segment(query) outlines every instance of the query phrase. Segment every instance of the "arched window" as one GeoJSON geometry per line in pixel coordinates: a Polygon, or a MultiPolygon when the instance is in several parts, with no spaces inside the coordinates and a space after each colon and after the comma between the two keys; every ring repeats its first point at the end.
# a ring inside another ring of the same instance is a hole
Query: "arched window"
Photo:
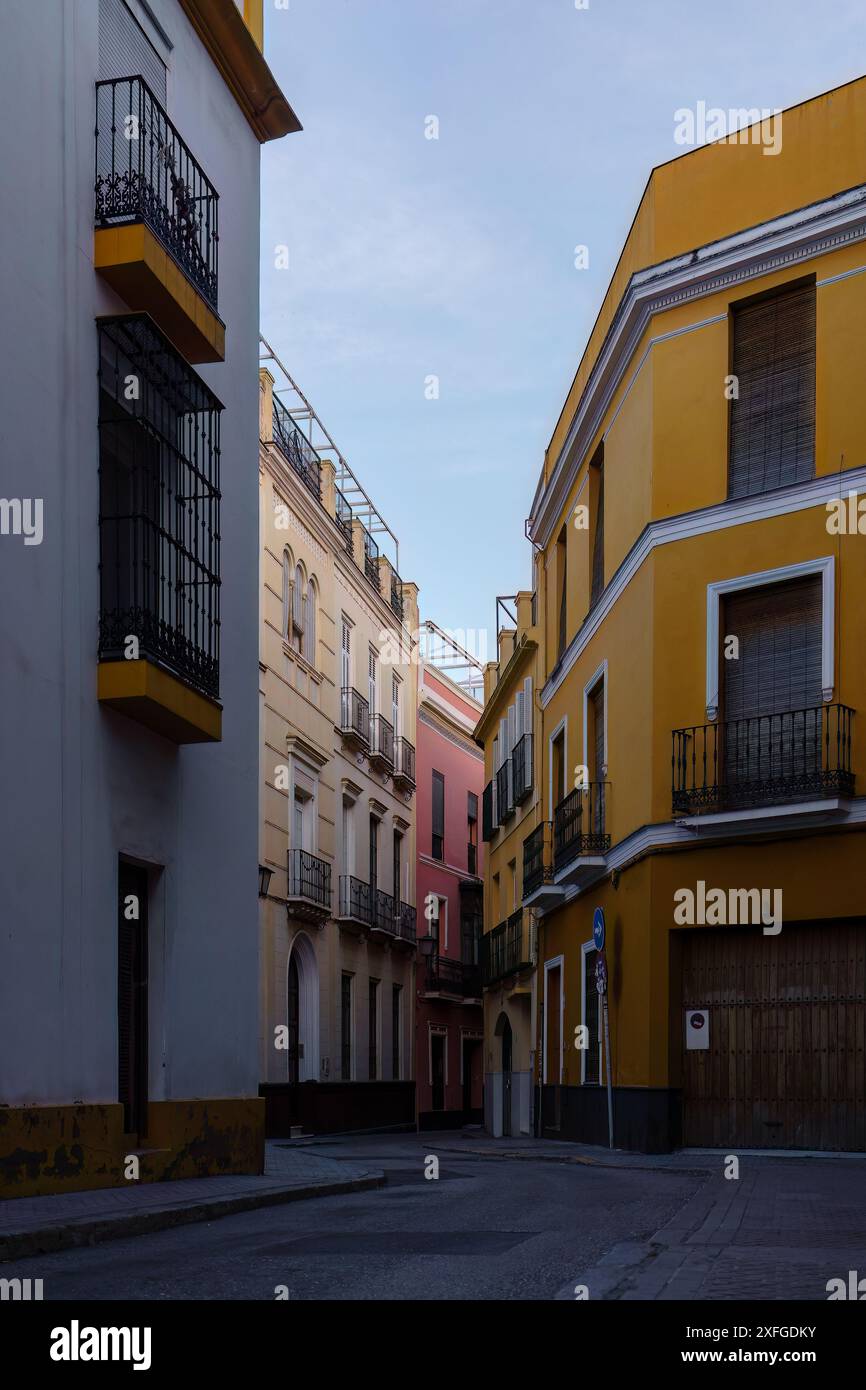
{"type": "Polygon", "coordinates": [[[316,631],[316,612],[317,592],[315,580],[311,577],[307,586],[306,597],[305,629],[304,640],[304,655],[311,665],[315,667],[317,660],[316,631]]]}
{"type": "Polygon", "coordinates": [[[283,553],[282,576],[282,636],[284,640],[289,640],[291,629],[292,577],[292,556],[287,548],[283,553]]]}
{"type": "Polygon", "coordinates": [[[304,654],[304,640],[306,588],[302,566],[297,564],[295,571],[294,589],[293,593],[290,643],[299,653],[304,654]]]}

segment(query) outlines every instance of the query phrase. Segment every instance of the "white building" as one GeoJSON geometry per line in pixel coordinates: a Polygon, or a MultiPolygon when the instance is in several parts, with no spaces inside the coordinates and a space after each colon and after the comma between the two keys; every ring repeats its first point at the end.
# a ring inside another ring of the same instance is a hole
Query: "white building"
{"type": "Polygon", "coordinates": [[[262,0],[5,0],[2,13],[0,154],[9,213],[0,227],[3,456],[0,519],[0,730],[4,793],[0,800],[0,1162],[4,1196],[123,1182],[125,1155],[139,1151],[141,1178],[261,1170],[264,1105],[258,1098],[257,1003],[257,371],[260,143],[300,128],[262,56],[262,0]]]}

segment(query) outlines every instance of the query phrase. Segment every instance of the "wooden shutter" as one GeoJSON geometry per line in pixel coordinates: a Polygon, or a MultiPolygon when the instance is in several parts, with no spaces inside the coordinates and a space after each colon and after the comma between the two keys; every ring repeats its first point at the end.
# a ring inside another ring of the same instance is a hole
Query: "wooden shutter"
{"type": "Polygon", "coordinates": [[[737,380],[738,397],[731,402],[729,496],[748,496],[814,477],[816,290],[812,283],[733,310],[733,373],[737,380]]]}
{"type": "Polygon", "coordinates": [[[166,104],[166,66],[144,32],[122,0],[99,0],[99,70],[101,79],[121,78],[141,75],[164,108],[166,104]]]}
{"type": "Polygon", "coordinates": [[[822,703],[822,580],[819,574],[779,584],[745,590],[725,597],[720,663],[724,682],[723,717],[728,720],[805,708],[822,703]],[[725,659],[725,637],[736,636],[739,642],[738,659],[725,659]]]}
{"type": "Polygon", "coordinates": [[[444,798],[444,775],[434,769],[432,773],[432,833],[434,840],[438,839],[443,842],[438,857],[444,854],[444,821],[445,817],[444,798]]]}
{"type": "Polygon", "coordinates": [[[604,585],[604,467],[602,458],[598,465],[598,478],[596,498],[596,512],[592,566],[590,608],[594,605],[602,593],[604,585]]]}

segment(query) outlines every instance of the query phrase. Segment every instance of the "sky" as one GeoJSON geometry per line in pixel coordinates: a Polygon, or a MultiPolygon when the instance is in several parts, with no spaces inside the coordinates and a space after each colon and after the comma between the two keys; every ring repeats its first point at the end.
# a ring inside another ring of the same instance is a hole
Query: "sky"
{"type": "Polygon", "coordinates": [[[523,530],[547,446],[651,169],[684,152],[674,139],[677,109],[696,106],[784,108],[866,72],[866,4],[861,0],[732,0],[591,0],[580,10],[573,0],[287,0],[266,0],[265,55],[305,130],[263,147],[261,329],[311,402],[399,541],[399,574],[419,584],[422,615],[461,635],[478,655],[495,658],[495,598],[531,586],[531,552],[523,530]],[[587,247],[588,266],[575,268],[577,246],[587,247]]]}

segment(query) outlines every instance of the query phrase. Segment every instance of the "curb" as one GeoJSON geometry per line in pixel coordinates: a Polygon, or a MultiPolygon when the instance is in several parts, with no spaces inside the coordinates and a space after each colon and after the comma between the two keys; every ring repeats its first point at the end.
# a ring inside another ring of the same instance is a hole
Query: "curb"
{"type": "Polygon", "coordinates": [[[0,1235],[0,1263],[163,1230],[290,1202],[375,1189],[385,1185],[386,1179],[383,1172],[373,1172],[363,1177],[304,1186],[282,1187],[276,1185],[268,1189],[230,1196],[200,1200],[188,1205],[175,1205],[99,1218],[87,1217],[71,1218],[62,1224],[0,1235]]]}

